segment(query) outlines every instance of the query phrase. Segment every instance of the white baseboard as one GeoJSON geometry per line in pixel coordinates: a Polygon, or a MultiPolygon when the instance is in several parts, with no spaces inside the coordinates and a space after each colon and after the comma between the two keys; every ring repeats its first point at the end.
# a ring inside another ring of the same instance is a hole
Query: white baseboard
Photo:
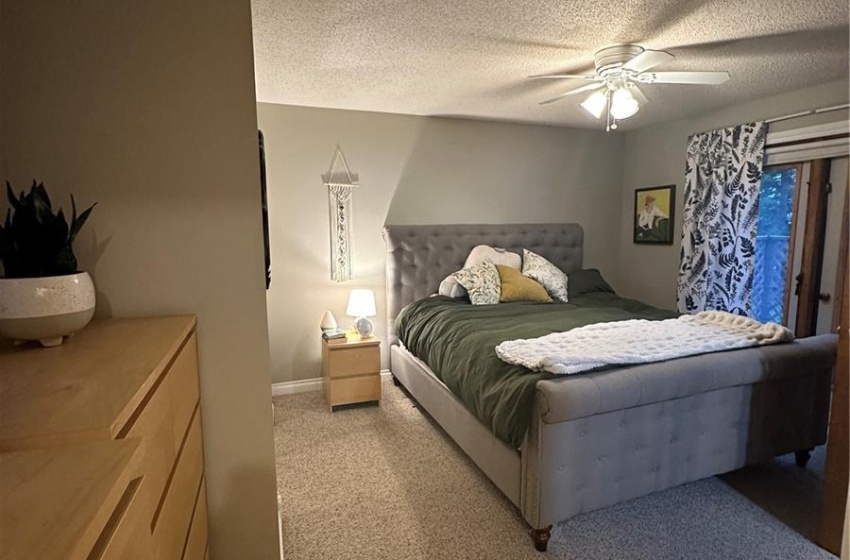
{"type": "MultiPolygon", "coordinates": [[[[277,396],[316,391],[322,391],[322,377],[278,383],[272,383],[271,388],[272,396],[277,396]]],[[[382,370],[381,375],[384,379],[390,375],[390,370],[382,370]]]]}

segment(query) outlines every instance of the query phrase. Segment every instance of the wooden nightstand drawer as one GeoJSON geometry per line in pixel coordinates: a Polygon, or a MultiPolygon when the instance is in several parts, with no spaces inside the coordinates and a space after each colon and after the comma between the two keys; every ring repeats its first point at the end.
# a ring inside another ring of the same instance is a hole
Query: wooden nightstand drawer
{"type": "Polygon", "coordinates": [[[363,402],[379,401],[381,397],[381,381],[379,373],[378,375],[369,375],[358,377],[353,377],[334,380],[329,385],[328,389],[329,393],[328,398],[330,406],[333,406],[363,402]]]}
{"type": "Polygon", "coordinates": [[[348,377],[380,372],[380,353],[379,346],[348,347],[346,345],[336,348],[332,345],[325,345],[326,356],[325,360],[326,374],[333,378],[348,377]]]}

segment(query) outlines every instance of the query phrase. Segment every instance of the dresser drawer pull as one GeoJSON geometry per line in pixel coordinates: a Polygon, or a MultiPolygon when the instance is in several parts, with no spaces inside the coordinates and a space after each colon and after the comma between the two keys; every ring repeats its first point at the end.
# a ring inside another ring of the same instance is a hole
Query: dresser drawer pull
{"type": "Polygon", "coordinates": [[[140,403],[133,412],[128,420],[116,435],[116,439],[125,438],[133,427],[139,417],[155,394],[158,389],[176,361],[180,356],[186,346],[193,338],[195,334],[190,334],[180,345],[178,349],[170,359],[168,363],[159,374],[157,378],[140,403]]]}
{"type": "Polygon", "coordinates": [[[182,443],[176,458],[173,464],[167,481],[166,481],[164,490],[155,511],[151,524],[151,531],[155,529],[167,496],[177,469],[186,448],[191,431],[191,427],[200,408],[198,403],[195,408],[189,423],[189,428],[184,435],[182,443]]]}
{"type": "Polygon", "coordinates": [[[128,485],[109,519],[99,537],[88,556],[88,560],[97,560],[101,559],[108,545],[112,540],[119,525],[133,499],[137,492],[143,477],[139,477],[132,480],[128,485]]]}

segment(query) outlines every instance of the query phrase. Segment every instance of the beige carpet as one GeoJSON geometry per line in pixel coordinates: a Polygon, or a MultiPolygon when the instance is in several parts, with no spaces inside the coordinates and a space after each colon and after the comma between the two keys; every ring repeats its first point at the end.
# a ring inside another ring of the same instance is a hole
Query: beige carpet
{"type": "Polygon", "coordinates": [[[385,381],[382,405],[343,409],[330,414],[319,391],[275,398],[275,439],[285,559],[428,559],[655,558],[831,558],[818,548],[717,479],[707,479],[585,515],[555,526],[547,555],[535,552],[527,535],[527,526],[518,512],[430,418],[420,412],[400,389],[385,381]]]}

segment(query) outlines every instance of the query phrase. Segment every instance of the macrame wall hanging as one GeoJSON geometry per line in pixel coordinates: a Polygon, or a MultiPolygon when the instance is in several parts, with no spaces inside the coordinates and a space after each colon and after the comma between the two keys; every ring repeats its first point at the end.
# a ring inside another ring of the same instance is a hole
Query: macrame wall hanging
{"type": "Polygon", "coordinates": [[[358,175],[350,172],[347,162],[340,146],[338,145],[327,173],[322,175],[323,184],[328,188],[330,227],[331,279],[337,282],[345,282],[352,278],[351,220],[353,191],[358,185],[358,175]]]}

